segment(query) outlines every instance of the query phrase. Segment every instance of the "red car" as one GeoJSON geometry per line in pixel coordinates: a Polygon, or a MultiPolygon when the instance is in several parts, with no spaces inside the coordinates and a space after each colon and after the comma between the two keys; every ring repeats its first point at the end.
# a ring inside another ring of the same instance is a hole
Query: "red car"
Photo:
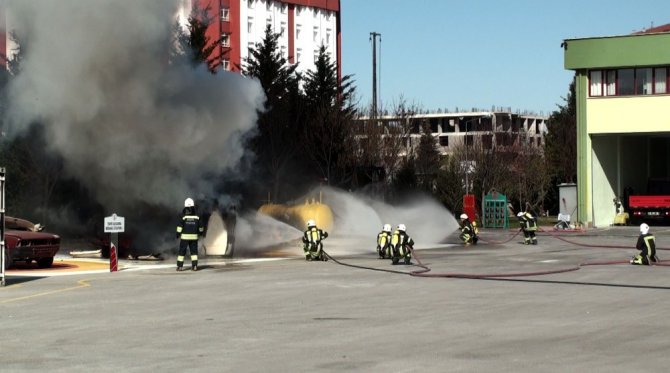
{"type": "Polygon", "coordinates": [[[6,259],[5,264],[8,269],[13,263],[23,261],[29,264],[35,261],[40,268],[48,268],[52,266],[54,258],[60,248],[60,237],[54,234],[42,232],[43,228],[40,224],[33,224],[32,222],[22,219],[10,217],[5,217],[5,241],[6,259]]]}

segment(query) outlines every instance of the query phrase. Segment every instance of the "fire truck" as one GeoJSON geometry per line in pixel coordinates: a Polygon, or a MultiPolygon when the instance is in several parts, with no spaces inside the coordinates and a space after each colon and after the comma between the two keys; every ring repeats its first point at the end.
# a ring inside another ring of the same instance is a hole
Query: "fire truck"
{"type": "Polygon", "coordinates": [[[670,224],[670,178],[649,178],[647,185],[647,192],[644,194],[630,194],[628,197],[628,208],[631,223],[638,224],[642,222],[656,224],[670,224]]]}

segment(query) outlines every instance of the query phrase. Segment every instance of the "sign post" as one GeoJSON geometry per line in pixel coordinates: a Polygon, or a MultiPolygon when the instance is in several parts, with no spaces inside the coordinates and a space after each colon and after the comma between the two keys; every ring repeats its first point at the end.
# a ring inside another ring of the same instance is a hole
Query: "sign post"
{"type": "Polygon", "coordinates": [[[110,272],[114,272],[118,271],[118,260],[117,256],[118,238],[118,233],[124,233],[125,218],[118,216],[115,213],[110,216],[104,218],[104,233],[110,233],[110,272]]]}

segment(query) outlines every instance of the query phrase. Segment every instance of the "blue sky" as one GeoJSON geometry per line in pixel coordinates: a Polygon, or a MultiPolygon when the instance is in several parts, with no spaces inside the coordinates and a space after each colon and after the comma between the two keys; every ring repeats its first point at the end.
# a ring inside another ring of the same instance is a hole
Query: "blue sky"
{"type": "Polygon", "coordinates": [[[510,107],[513,111],[526,110],[548,115],[564,102],[573,73],[563,68],[563,51],[559,44],[565,39],[629,34],[649,27],[670,23],[670,0],[563,0],[557,1],[527,0],[341,0],[342,50],[342,73],[353,75],[360,105],[370,105],[372,93],[372,48],[370,32],[381,32],[381,71],[378,77],[380,87],[378,98],[384,107],[391,107],[401,97],[423,109],[430,110],[444,109],[468,111],[472,108],[510,107]]]}

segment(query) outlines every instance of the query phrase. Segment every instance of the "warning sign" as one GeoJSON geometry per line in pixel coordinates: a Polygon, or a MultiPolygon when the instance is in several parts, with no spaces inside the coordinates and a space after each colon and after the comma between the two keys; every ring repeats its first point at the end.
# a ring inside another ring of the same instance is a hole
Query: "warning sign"
{"type": "Polygon", "coordinates": [[[104,218],[104,233],[120,233],[124,232],[125,221],[124,217],[117,216],[115,213],[111,216],[104,218]]]}

